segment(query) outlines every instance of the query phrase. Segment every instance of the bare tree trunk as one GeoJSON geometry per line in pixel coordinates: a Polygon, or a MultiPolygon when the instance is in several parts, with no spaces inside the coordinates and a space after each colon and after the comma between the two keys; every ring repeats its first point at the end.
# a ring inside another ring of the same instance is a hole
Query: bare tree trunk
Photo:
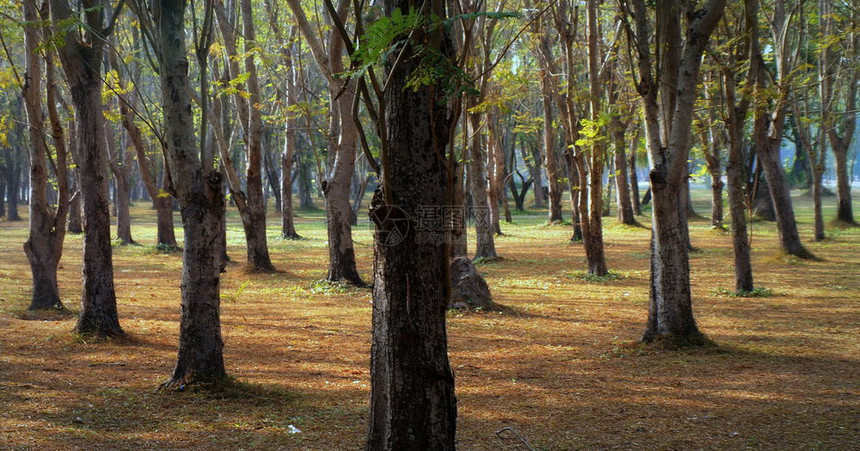
{"type": "MultiPolygon", "coordinates": [[[[784,130],[789,84],[785,71],[790,70],[788,61],[791,50],[786,47],[783,39],[778,38],[775,47],[775,55],[777,70],[776,88],[780,97],[774,103],[772,115],[767,113],[765,104],[760,101],[755,104],[754,113],[753,138],[756,153],[766,178],[776,217],[781,247],[788,254],[803,258],[812,257],[811,253],[805,249],[800,240],[790,194],[790,188],[781,161],[779,152],[784,130]]],[[[766,90],[765,82],[767,78],[766,68],[761,52],[758,36],[754,34],[751,47],[750,70],[753,76],[753,93],[757,99],[767,97],[762,94],[766,90]]],[[[783,35],[788,24],[785,15],[783,0],[775,0],[774,5],[774,14],[771,22],[776,35],[783,35]]]]}
{"type": "Polygon", "coordinates": [[[640,216],[642,215],[641,203],[639,191],[639,185],[636,162],[636,153],[638,146],[640,133],[638,127],[633,140],[631,140],[628,165],[629,173],[630,194],[632,207],[635,215],[640,216]]]}
{"type": "MultiPolygon", "coordinates": [[[[329,36],[328,46],[324,48],[304,13],[301,3],[297,0],[288,0],[287,3],[293,13],[294,18],[320,69],[329,82],[331,124],[329,142],[329,164],[325,174],[319,174],[323,179],[322,186],[326,201],[327,228],[329,244],[329,263],[327,279],[331,281],[339,281],[361,286],[363,284],[356,267],[354,246],[352,236],[350,196],[352,178],[358,142],[358,132],[352,109],[352,105],[355,94],[355,81],[338,79],[334,76],[345,71],[343,57],[345,42],[337,31],[332,31],[329,36]]],[[[349,2],[345,0],[339,0],[336,9],[340,21],[344,20],[349,2]]]]}
{"type": "Polygon", "coordinates": [[[725,9],[726,0],[711,0],[698,11],[688,4],[686,12],[675,2],[656,0],[656,22],[662,25],[656,32],[656,48],[669,49],[659,55],[660,62],[654,60],[649,43],[653,27],[649,25],[649,13],[644,0],[633,0],[631,14],[635,27],[635,48],[638,55],[639,80],[636,87],[643,99],[648,149],[653,165],[650,177],[653,200],[650,296],[649,313],[643,338],[645,342],[666,341],[678,344],[701,344],[706,341],[695,323],[692,310],[686,218],[681,208],[682,190],[689,152],[693,110],[697,94],[698,76],[704,50],[725,9]],[[681,15],[687,16],[686,39],[681,38],[681,15]],[[673,84],[662,87],[662,82],[675,79],[673,84]],[[660,71],[655,70],[659,63],[660,71]]]}
{"type": "Polygon", "coordinates": [[[131,230],[130,201],[130,191],[129,170],[131,163],[130,159],[121,145],[117,148],[111,122],[106,121],[104,125],[105,127],[105,137],[108,150],[109,159],[109,167],[114,176],[115,196],[115,208],[117,220],[117,237],[122,245],[129,245],[135,243],[132,237],[131,230]]]}
{"type": "Polygon", "coordinates": [[[834,143],[831,138],[831,146],[834,156],[837,191],[837,220],[845,223],[856,224],[853,214],[853,210],[850,189],[851,185],[848,175],[848,152],[849,146],[841,143],[834,143]]]}
{"type": "MultiPolygon", "coordinates": [[[[31,267],[33,291],[29,310],[64,308],[60,299],[57,278],[57,272],[65,235],[65,223],[68,207],[67,153],[62,129],[56,108],[53,54],[49,49],[45,49],[47,104],[56,154],[54,160],[57,188],[57,208],[53,211],[48,200],[47,189],[49,180],[46,162],[50,155],[45,139],[41,96],[42,62],[37,48],[50,38],[49,27],[43,28],[44,34],[40,38],[37,24],[38,17],[35,2],[23,2],[23,15],[25,24],[26,68],[24,97],[29,126],[30,148],[30,196],[29,203],[30,215],[28,240],[23,245],[31,267]]],[[[42,7],[42,18],[47,19],[47,2],[42,7]]]]}
{"type": "Polygon", "coordinates": [[[6,184],[4,178],[0,177],[0,217],[4,217],[6,214],[6,184]]]}
{"type": "MultiPolygon", "coordinates": [[[[602,223],[603,210],[602,181],[605,163],[605,151],[602,140],[596,139],[592,141],[588,159],[588,200],[589,208],[587,221],[588,225],[583,227],[584,243],[589,274],[603,276],[608,274],[604,250],[602,223]]],[[[597,0],[588,0],[587,4],[588,52],[588,62],[590,93],[589,105],[590,109],[590,118],[595,124],[599,123],[602,112],[601,95],[602,89],[600,77],[600,63],[602,59],[598,45],[599,24],[597,20],[597,0]]]]}
{"type": "MultiPolygon", "coordinates": [[[[626,125],[622,124],[621,121],[616,119],[618,123],[610,124],[610,129],[612,130],[615,153],[614,159],[615,165],[615,172],[616,200],[618,207],[617,215],[620,223],[631,225],[636,223],[633,207],[631,200],[630,187],[628,179],[628,171],[626,151],[627,144],[625,138],[626,125]]],[[[613,116],[614,120],[618,116],[613,116]]]]}
{"type": "MultiPolygon", "coordinates": [[[[483,136],[480,132],[481,124],[480,125],[481,113],[467,113],[468,125],[468,132],[470,137],[469,148],[470,170],[469,177],[473,204],[471,209],[475,219],[476,249],[474,258],[497,258],[494,241],[494,231],[492,227],[490,208],[487,197],[488,184],[483,147],[483,136]]],[[[468,109],[476,106],[469,101],[468,109]]]]}
{"type": "MultiPolygon", "coordinates": [[[[385,91],[388,125],[388,155],[383,160],[384,186],[373,199],[372,212],[376,228],[374,268],[373,337],[371,352],[371,413],[366,450],[426,449],[455,450],[456,411],[453,373],[448,362],[445,314],[450,294],[449,253],[446,245],[416,242],[414,218],[408,218],[410,226],[402,241],[387,247],[380,238],[393,227],[397,209],[409,215],[420,207],[441,207],[447,204],[449,197],[444,155],[449,138],[450,118],[441,96],[442,88],[436,85],[412,89],[405,85],[419,61],[411,55],[413,48],[407,45],[401,62],[392,69],[390,62],[386,71],[392,85],[385,91]]],[[[444,27],[433,27],[429,37],[419,30],[412,36],[413,42],[428,42],[444,55],[451,56],[453,46],[444,34],[444,27]]],[[[421,3],[413,0],[385,0],[385,11],[418,9],[421,3]]],[[[445,12],[441,2],[432,2],[425,14],[445,18],[445,12]]]]}
{"type": "MultiPolygon", "coordinates": [[[[87,31],[82,42],[67,32],[63,37],[63,44],[57,48],[66,76],[75,112],[77,132],[78,160],[84,217],[83,282],[81,309],[76,329],[80,333],[93,333],[101,335],[122,335],[123,331],[118,320],[113,272],[110,226],[109,200],[107,178],[107,155],[102,99],[101,67],[106,36],[102,34],[105,26],[101,2],[84,2],[89,11],[86,15],[87,31]]],[[[51,11],[55,25],[70,19],[74,14],[65,2],[58,0],[51,0],[51,11]]]]}
{"type": "Polygon", "coordinates": [[[171,388],[194,382],[217,382],[227,377],[223,359],[223,342],[220,329],[220,274],[223,269],[224,200],[221,175],[215,167],[211,149],[204,148],[199,158],[192,115],[184,23],[185,0],[160,0],[153,21],[161,48],[159,57],[167,152],[174,175],[174,184],[180,205],[184,232],[181,316],[178,357],[172,376],[162,387],[171,388]]]}
{"type": "MultiPolygon", "coordinates": [[[[80,177],[76,168],[70,172],[74,175],[71,178],[70,188],[73,188],[74,192],[70,197],[69,204],[69,215],[67,232],[73,234],[79,234],[83,233],[83,223],[81,214],[82,210],[80,190],[80,177]]],[[[74,148],[75,144],[74,140],[70,139],[69,146],[70,148],[74,148]]]]}
{"type": "MultiPolygon", "coordinates": [[[[736,291],[750,292],[755,288],[751,263],[750,246],[747,230],[747,201],[751,202],[744,193],[744,176],[745,172],[743,153],[743,130],[751,98],[745,97],[739,103],[735,91],[735,64],[730,64],[723,68],[721,74],[727,113],[725,122],[728,135],[728,158],[726,166],[729,211],[731,218],[731,225],[734,260],[735,286],[736,291]]],[[[754,19],[757,14],[756,0],[746,0],[746,22],[745,27],[748,32],[755,24],[748,19],[754,19]]],[[[741,59],[745,62],[748,52],[741,52],[741,59]]]]}
{"type": "Polygon", "coordinates": [[[563,221],[562,206],[562,190],[559,182],[560,176],[556,155],[555,142],[554,117],[553,113],[554,83],[549,77],[553,76],[550,69],[553,59],[550,44],[549,30],[544,29],[538,45],[541,53],[540,80],[540,86],[543,103],[543,136],[544,162],[547,172],[549,199],[548,222],[555,223],[563,221]]]}

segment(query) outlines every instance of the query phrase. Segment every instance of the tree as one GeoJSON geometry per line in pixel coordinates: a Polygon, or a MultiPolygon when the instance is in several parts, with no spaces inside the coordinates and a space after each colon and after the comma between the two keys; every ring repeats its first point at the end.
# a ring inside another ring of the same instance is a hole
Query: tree
{"type": "MultiPolygon", "coordinates": [[[[173,175],[174,188],[179,202],[184,232],[181,315],[178,358],[171,377],[162,386],[166,388],[175,388],[192,382],[218,382],[226,377],[220,323],[220,274],[223,270],[224,199],[221,175],[217,168],[211,146],[197,146],[192,112],[184,17],[186,0],[156,0],[150,13],[140,0],[134,0],[134,8],[143,27],[148,30],[157,53],[162,90],[166,150],[173,175]]],[[[194,43],[199,60],[205,61],[211,44],[213,20],[212,1],[205,1],[203,8],[203,26],[194,34],[200,39],[194,43]]],[[[208,82],[204,77],[201,84],[208,82]]]]}
{"type": "MultiPolygon", "coordinates": [[[[329,254],[329,266],[327,279],[331,281],[341,281],[357,285],[364,285],[356,268],[351,222],[350,191],[355,164],[358,136],[358,130],[352,108],[356,93],[354,82],[350,79],[339,78],[334,75],[345,72],[343,57],[345,42],[344,36],[338,31],[330,31],[326,48],[325,48],[309,22],[299,0],[287,0],[298,27],[308,46],[320,70],[328,81],[330,98],[330,132],[328,168],[323,178],[322,186],[326,201],[326,208],[329,254]]],[[[350,2],[346,0],[340,0],[334,12],[339,20],[343,20],[350,2]]]]}
{"type": "Polygon", "coordinates": [[[727,160],[726,167],[728,205],[731,218],[731,228],[734,259],[735,286],[737,291],[751,292],[754,288],[751,262],[749,237],[747,231],[747,206],[752,200],[744,191],[747,155],[744,154],[745,142],[743,133],[752,99],[749,92],[752,81],[749,69],[745,75],[739,68],[745,67],[750,55],[750,45],[756,22],[758,4],[756,0],[745,0],[743,12],[733,20],[725,20],[717,47],[724,55],[718,60],[721,91],[723,120],[728,138],[727,160]],[[738,84],[743,85],[743,91],[738,93],[738,84]]]}
{"type": "Polygon", "coordinates": [[[853,213],[851,197],[851,181],[848,175],[849,169],[848,156],[855,133],[858,114],[857,109],[858,83],[860,85],[860,69],[857,62],[860,55],[860,31],[858,31],[858,19],[860,13],[856,7],[850,8],[850,13],[841,12],[830,0],[820,0],[820,17],[823,27],[822,45],[819,63],[821,94],[821,116],[834,157],[837,188],[837,220],[849,224],[856,224],[853,213]],[[834,89],[837,85],[841,89],[834,89]]]}
{"type": "MultiPolygon", "coordinates": [[[[68,210],[69,192],[67,174],[67,154],[63,130],[56,107],[56,84],[53,65],[54,61],[50,48],[44,48],[45,57],[39,56],[39,48],[50,39],[50,27],[44,27],[41,38],[35,1],[23,1],[22,6],[24,19],[26,72],[23,90],[29,126],[30,196],[30,207],[29,237],[23,246],[31,267],[33,292],[29,310],[62,308],[57,280],[57,272],[65,236],[65,222],[68,210]],[[46,66],[46,83],[45,90],[55,152],[53,159],[45,138],[42,95],[42,68],[43,58],[46,66]],[[49,175],[47,162],[50,162],[56,175],[57,203],[53,209],[48,200],[49,175]]],[[[43,17],[47,18],[48,4],[44,1],[41,7],[43,17]]]]}
{"type": "Polygon", "coordinates": [[[667,340],[681,344],[702,344],[704,339],[693,317],[690,284],[687,226],[682,190],[690,147],[692,120],[702,56],[711,34],[722,16],[725,8],[726,0],[709,0],[700,10],[690,3],[685,6],[666,0],[657,0],[654,8],[647,8],[644,0],[633,0],[621,4],[633,22],[629,29],[637,58],[638,77],[636,88],[643,100],[647,146],[652,166],[650,177],[653,205],[649,314],[643,341],[667,340]],[[655,29],[649,22],[649,9],[655,9],[654,20],[662,26],[655,29]],[[681,16],[687,17],[686,34],[682,39],[681,16]],[[655,58],[650,47],[652,37],[656,48],[661,50],[655,58]]]}
{"type": "Polygon", "coordinates": [[[281,209],[282,225],[281,236],[286,239],[301,239],[295,228],[293,215],[294,211],[292,197],[293,174],[292,169],[296,154],[297,139],[296,134],[297,123],[296,118],[297,113],[290,108],[298,103],[300,94],[299,73],[294,56],[298,48],[296,36],[298,31],[297,27],[291,27],[289,39],[285,41],[280,27],[278,15],[270,0],[265,0],[265,5],[270,26],[277,41],[281,43],[281,58],[287,71],[286,78],[286,91],[283,96],[285,101],[284,138],[283,149],[281,153],[281,209]]]}
{"type": "Polygon", "coordinates": [[[178,248],[175,236],[173,213],[174,198],[170,194],[170,178],[167,162],[161,161],[161,187],[157,180],[157,173],[153,170],[158,168],[158,159],[164,160],[164,152],[159,152],[157,157],[149,154],[143,133],[136,120],[139,113],[139,100],[142,81],[142,70],[137,61],[141,52],[139,40],[141,31],[134,27],[131,31],[134,48],[131,53],[136,57],[130,63],[127,71],[133,87],[128,93],[125,88],[126,70],[119,64],[117,54],[121,51],[129,51],[119,47],[119,40],[115,40],[115,44],[107,56],[116,77],[116,88],[111,90],[118,98],[120,120],[133,147],[141,179],[156,211],[157,247],[166,250],[170,250],[178,248]]]}
{"type": "Polygon", "coordinates": [[[791,15],[786,14],[784,0],[774,0],[772,15],[769,20],[774,38],[773,46],[776,74],[771,74],[764,60],[758,33],[754,31],[750,48],[750,72],[753,83],[753,95],[756,100],[753,106],[753,141],[757,157],[765,175],[776,218],[781,248],[788,254],[803,258],[813,256],[801,243],[798,231],[788,184],[779,154],[782,143],[789,97],[793,84],[793,72],[796,65],[796,57],[791,51],[788,40],[791,15]],[[769,90],[767,86],[767,79],[774,80],[774,86],[769,90]],[[770,99],[768,94],[775,90],[775,98],[770,99]]]}
{"type": "Polygon", "coordinates": [[[450,171],[445,155],[454,119],[445,97],[457,85],[456,70],[453,66],[453,47],[445,28],[435,22],[445,18],[444,1],[385,0],[385,16],[413,17],[415,25],[398,33],[405,41],[387,52],[385,77],[388,81],[378,117],[385,120],[382,162],[382,187],[375,193],[370,215],[375,222],[373,305],[373,336],[371,352],[371,414],[366,449],[455,449],[456,409],[453,373],[448,362],[445,312],[450,294],[448,250],[446,245],[417,240],[417,225],[415,213],[418,209],[436,209],[448,204],[450,171]],[[418,77],[438,70],[445,74],[428,79],[418,77]]]}
{"type": "Polygon", "coordinates": [[[235,99],[248,162],[246,170],[245,189],[243,190],[235,169],[225,147],[221,147],[224,168],[233,198],[240,213],[246,240],[248,270],[252,272],[270,272],[275,270],[269,255],[266,232],[266,217],[262,186],[262,146],[263,128],[259,84],[255,59],[256,34],[250,0],[240,0],[244,49],[244,55],[238,55],[235,35],[238,21],[233,10],[228,10],[220,0],[215,5],[218,22],[227,52],[228,59],[225,66],[228,70],[231,85],[244,86],[247,90],[235,89],[235,99]],[[244,61],[244,70],[240,75],[239,60],[244,61]],[[244,83],[238,81],[244,78],[244,83]]]}
{"type": "Polygon", "coordinates": [[[73,10],[66,1],[50,0],[51,14],[58,38],[57,50],[66,78],[75,112],[76,138],[80,184],[83,206],[84,228],[83,283],[81,309],[76,329],[80,333],[93,333],[110,336],[124,334],[118,319],[113,272],[107,175],[107,153],[102,102],[103,81],[101,73],[104,49],[124,2],[119,2],[110,17],[105,17],[111,5],[107,0],[81,0],[79,10],[73,10]],[[83,16],[83,24],[77,20],[83,16]],[[76,24],[71,30],[69,24],[76,24]]]}

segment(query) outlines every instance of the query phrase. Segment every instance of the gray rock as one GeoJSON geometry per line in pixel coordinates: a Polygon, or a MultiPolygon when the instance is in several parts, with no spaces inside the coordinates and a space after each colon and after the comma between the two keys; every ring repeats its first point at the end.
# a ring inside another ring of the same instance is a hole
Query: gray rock
{"type": "Polygon", "coordinates": [[[460,309],[495,309],[499,307],[492,300],[492,296],[489,287],[470,259],[466,257],[458,257],[451,260],[451,285],[452,287],[449,308],[460,309]]]}

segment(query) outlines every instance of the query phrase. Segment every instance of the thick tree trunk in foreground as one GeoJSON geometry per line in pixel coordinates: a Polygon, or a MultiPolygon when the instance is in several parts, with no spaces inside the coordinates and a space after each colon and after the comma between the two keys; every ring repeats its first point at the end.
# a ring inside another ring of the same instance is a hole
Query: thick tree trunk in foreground
{"type": "Polygon", "coordinates": [[[220,274],[223,268],[223,226],[225,206],[220,173],[214,168],[211,150],[206,150],[198,157],[191,103],[183,17],[186,0],[160,0],[154,20],[161,45],[159,58],[167,151],[174,174],[174,183],[180,205],[184,232],[181,315],[178,358],[172,376],[163,386],[170,388],[193,382],[216,382],[226,378],[220,324],[220,274]]]}
{"type": "Polygon", "coordinates": [[[49,153],[45,140],[41,95],[42,62],[37,49],[42,41],[36,28],[37,14],[34,2],[23,2],[23,15],[25,22],[26,68],[24,97],[29,126],[30,148],[30,200],[29,237],[23,246],[31,267],[33,291],[29,310],[38,310],[64,307],[60,299],[57,278],[57,272],[65,235],[65,221],[68,210],[67,153],[58,114],[56,109],[53,58],[51,51],[46,50],[47,82],[47,101],[56,153],[56,180],[58,195],[56,211],[53,211],[47,198],[48,170],[46,163],[49,153]]]}
{"type": "MultiPolygon", "coordinates": [[[[111,336],[123,334],[118,319],[113,272],[107,175],[107,153],[102,102],[102,92],[101,67],[106,36],[101,33],[105,26],[102,9],[108,6],[105,2],[85,1],[87,26],[83,40],[79,40],[69,33],[65,34],[63,45],[57,47],[65,73],[75,113],[77,152],[83,208],[84,228],[83,263],[83,284],[81,310],[76,329],[79,333],[92,333],[111,336]]],[[[55,25],[70,19],[74,14],[62,0],[51,0],[51,11],[55,25]]]]}
{"type": "MultiPolygon", "coordinates": [[[[416,90],[405,86],[418,61],[409,54],[414,50],[407,45],[402,61],[392,70],[390,61],[388,68],[391,84],[386,93],[389,156],[383,160],[384,186],[390,192],[378,191],[374,198],[371,216],[376,224],[373,301],[373,337],[371,353],[371,374],[372,382],[370,422],[366,450],[432,449],[437,450],[455,450],[456,412],[453,373],[448,362],[445,314],[450,294],[448,245],[416,241],[416,208],[440,208],[448,203],[448,176],[443,157],[449,140],[450,118],[438,85],[423,86],[416,90]],[[403,218],[410,224],[403,240],[396,244],[386,245],[382,240],[403,218]]],[[[451,43],[444,34],[444,28],[434,27],[429,37],[419,30],[412,37],[413,41],[438,48],[443,55],[452,55],[451,43]]],[[[397,7],[404,11],[420,7],[420,2],[409,0],[386,0],[385,8],[388,15],[397,7]]],[[[428,13],[444,18],[443,2],[432,1],[428,13]]]]}

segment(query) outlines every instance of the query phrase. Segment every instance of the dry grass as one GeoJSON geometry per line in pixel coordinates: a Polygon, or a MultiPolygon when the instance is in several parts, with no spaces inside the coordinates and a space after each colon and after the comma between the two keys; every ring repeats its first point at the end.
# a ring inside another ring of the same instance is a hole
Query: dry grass
{"type": "MultiPolygon", "coordinates": [[[[569,227],[541,225],[542,216],[517,216],[496,245],[505,260],[480,265],[499,303],[510,308],[505,312],[452,313],[449,318],[450,354],[456,376],[459,411],[458,441],[462,449],[515,449],[516,441],[498,439],[493,432],[511,426],[537,449],[610,448],[642,449],[736,448],[819,449],[856,448],[860,422],[858,303],[860,296],[860,228],[830,230],[827,242],[807,244],[821,261],[802,261],[779,256],[773,224],[756,223],[753,245],[756,283],[771,290],[766,297],[739,297],[727,295],[733,284],[730,236],[698,221],[692,224],[693,243],[700,251],[692,254],[694,302],[700,327],[717,345],[706,349],[679,351],[655,350],[636,343],[647,313],[648,230],[607,223],[608,262],[615,276],[604,279],[584,278],[582,247],[567,245],[569,227]]],[[[87,341],[70,333],[75,318],[58,313],[28,314],[29,272],[21,247],[26,235],[25,223],[0,224],[0,449],[129,449],[154,448],[235,449],[356,449],[363,445],[369,401],[370,291],[319,284],[325,272],[325,234],[320,213],[303,214],[297,227],[307,240],[295,242],[271,239],[273,259],[282,274],[244,274],[242,263],[231,264],[224,279],[223,324],[227,370],[240,382],[219,393],[198,389],[185,392],[156,392],[157,385],[169,375],[176,351],[181,255],[154,252],[153,213],[142,203],[134,210],[135,238],[146,245],[114,248],[120,319],[130,338],[111,341],[87,341]]],[[[69,236],[61,274],[61,292],[74,311],[79,293],[81,237],[69,236]]],[[[360,271],[368,278],[372,240],[366,224],[355,229],[360,271]]],[[[236,262],[244,261],[241,229],[233,216],[230,229],[230,254],[236,262]]],[[[803,235],[811,233],[808,200],[797,199],[803,235]]]]}

